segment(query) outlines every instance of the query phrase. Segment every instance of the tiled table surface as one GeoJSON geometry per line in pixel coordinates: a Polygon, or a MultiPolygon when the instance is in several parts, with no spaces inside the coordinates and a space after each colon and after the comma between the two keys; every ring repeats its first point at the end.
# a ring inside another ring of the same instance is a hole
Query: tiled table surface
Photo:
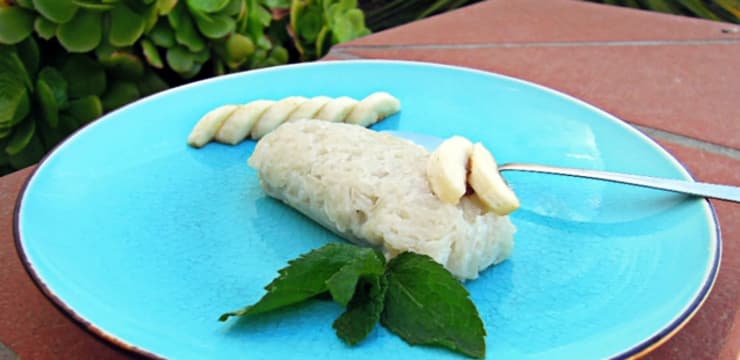
{"type": "MultiPolygon", "coordinates": [[[[610,112],[634,125],[663,145],[686,166],[698,180],[740,185],[740,26],[566,0],[491,0],[453,12],[369,36],[334,48],[326,60],[379,58],[427,61],[477,68],[529,80],[573,95],[610,112]]],[[[13,244],[12,227],[14,204],[23,183],[31,172],[30,168],[0,178],[0,344],[0,358],[43,359],[121,359],[133,357],[87,333],[63,315],[39,292],[24,271],[13,244]]],[[[721,269],[713,291],[697,314],[677,335],[648,355],[648,359],[739,359],[740,352],[740,205],[714,200],[723,234],[724,245],[721,269]]]]}

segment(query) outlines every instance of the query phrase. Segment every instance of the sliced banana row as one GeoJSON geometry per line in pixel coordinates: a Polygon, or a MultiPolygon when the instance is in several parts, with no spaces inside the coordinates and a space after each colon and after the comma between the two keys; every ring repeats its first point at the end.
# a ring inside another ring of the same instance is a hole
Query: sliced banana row
{"type": "Polygon", "coordinates": [[[360,125],[366,127],[400,111],[400,101],[388,93],[382,92],[376,92],[359,101],[349,97],[332,98],[324,96],[309,98],[294,96],[284,98],[278,101],[264,100],[258,100],[242,105],[224,105],[209,112],[195,125],[188,138],[188,143],[195,147],[201,147],[214,139],[219,142],[234,145],[247,138],[259,139],[285,122],[303,119],[315,119],[334,122],[343,122],[360,125]]]}
{"type": "Polygon", "coordinates": [[[432,154],[427,164],[427,176],[434,194],[441,200],[447,203],[456,204],[465,195],[468,185],[483,204],[491,211],[501,216],[509,214],[519,208],[520,204],[518,199],[512,190],[500,175],[496,162],[492,154],[480,143],[474,144],[462,137],[456,136],[444,141],[432,154]]]}

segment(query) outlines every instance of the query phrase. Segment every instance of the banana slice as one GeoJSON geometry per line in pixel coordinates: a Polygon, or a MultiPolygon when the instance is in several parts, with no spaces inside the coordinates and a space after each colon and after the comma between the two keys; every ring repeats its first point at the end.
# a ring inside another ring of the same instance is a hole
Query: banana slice
{"type": "Polygon", "coordinates": [[[188,143],[193,146],[200,148],[209,142],[219,130],[226,119],[230,115],[237,109],[237,105],[224,105],[209,112],[199,120],[191,132],[188,138],[188,143]]]}
{"type": "Polygon", "coordinates": [[[314,117],[317,119],[333,122],[342,122],[358,103],[358,100],[343,96],[328,102],[314,117]]]}
{"type": "Polygon", "coordinates": [[[276,128],[288,119],[289,115],[302,104],[308,100],[304,97],[296,96],[290,96],[292,97],[287,97],[273,104],[259,119],[251,130],[251,137],[255,139],[259,139],[276,128]]]}
{"type": "Polygon", "coordinates": [[[391,95],[385,92],[377,92],[368,96],[358,103],[345,119],[346,123],[356,124],[366,127],[375,123],[399,111],[401,106],[400,101],[391,95]]]}
{"type": "Polygon", "coordinates": [[[235,145],[246,138],[256,122],[263,114],[276,101],[262,100],[257,100],[240,106],[228,116],[218,132],[215,136],[215,140],[225,144],[235,145]]]}
{"type": "Polygon", "coordinates": [[[293,121],[301,119],[309,119],[314,117],[326,104],[332,100],[330,97],[324,96],[318,96],[310,99],[299,106],[295,111],[290,114],[287,121],[293,121]]]}
{"type": "Polygon", "coordinates": [[[454,136],[444,141],[431,155],[427,163],[427,176],[434,194],[441,200],[447,203],[453,204],[457,204],[466,191],[467,185],[466,181],[468,173],[467,168],[469,158],[473,149],[473,145],[468,139],[458,136],[454,136]]]}
{"type": "Polygon", "coordinates": [[[492,154],[480,143],[476,143],[473,147],[469,162],[470,169],[470,173],[468,177],[468,182],[480,200],[491,210],[498,215],[506,215],[518,209],[520,205],[518,198],[500,175],[496,162],[492,154]]]}

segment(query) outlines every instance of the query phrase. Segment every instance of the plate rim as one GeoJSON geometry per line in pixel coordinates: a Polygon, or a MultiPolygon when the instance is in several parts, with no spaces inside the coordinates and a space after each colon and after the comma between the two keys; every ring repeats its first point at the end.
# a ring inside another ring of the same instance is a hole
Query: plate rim
{"type": "MultiPolygon", "coordinates": [[[[568,93],[527,80],[494,72],[456,65],[420,61],[384,59],[353,59],[337,61],[320,61],[289,64],[259,69],[247,70],[201,80],[171,88],[148,96],[123,106],[88,123],[76,130],[42,157],[24,182],[15,201],[13,213],[13,235],[17,254],[26,272],[36,286],[62,313],[85,331],[103,340],[105,344],[115,346],[114,350],[119,349],[151,359],[166,359],[165,357],[130,343],[97,326],[77,312],[67,304],[49,287],[36,270],[24,247],[20,226],[21,218],[21,209],[30,185],[44,166],[59,150],[100,122],[104,121],[129,108],[194,87],[198,87],[211,82],[217,82],[232,78],[245,77],[251,74],[278,71],[288,68],[317,67],[339,65],[395,65],[434,68],[472,73],[483,76],[500,78],[534,88],[575,103],[588,109],[597,112],[653,147],[685,177],[695,180],[687,168],[664,147],[636,127],[610,113],[568,93]]],[[[714,286],[721,266],[722,250],[723,246],[720,225],[716,210],[712,202],[705,198],[704,202],[707,206],[708,214],[707,218],[715,230],[709,232],[713,238],[712,250],[714,255],[703,282],[690,303],[665,326],[643,340],[615,354],[608,356],[609,359],[632,359],[639,358],[651,352],[669,340],[685,327],[706,301],[714,286]]]]}

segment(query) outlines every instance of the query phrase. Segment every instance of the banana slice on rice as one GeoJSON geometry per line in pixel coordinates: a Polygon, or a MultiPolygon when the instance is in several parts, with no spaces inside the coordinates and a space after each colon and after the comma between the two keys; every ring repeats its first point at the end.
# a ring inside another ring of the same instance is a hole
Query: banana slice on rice
{"type": "Polygon", "coordinates": [[[470,170],[468,181],[478,198],[491,210],[498,215],[506,215],[514,211],[519,208],[520,204],[518,199],[512,190],[501,176],[498,170],[498,166],[492,154],[480,143],[476,143],[473,147],[469,162],[470,170]]]}
{"type": "Polygon", "coordinates": [[[432,191],[441,201],[456,205],[465,194],[469,185],[473,192],[470,196],[476,197],[483,204],[485,208],[501,216],[507,215],[520,207],[519,200],[500,174],[494,156],[480,143],[473,144],[467,139],[459,136],[455,136],[444,141],[431,155],[427,163],[427,177],[432,191]]]}
{"type": "Polygon", "coordinates": [[[433,193],[441,200],[447,203],[456,205],[465,193],[467,186],[467,178],[468,172],[467,167],[469,158],[473,148],[473,144],[467,139],[459,136],[455,136],[444,141],[431,155],[427,164],[427,174],[433,193]]]}

